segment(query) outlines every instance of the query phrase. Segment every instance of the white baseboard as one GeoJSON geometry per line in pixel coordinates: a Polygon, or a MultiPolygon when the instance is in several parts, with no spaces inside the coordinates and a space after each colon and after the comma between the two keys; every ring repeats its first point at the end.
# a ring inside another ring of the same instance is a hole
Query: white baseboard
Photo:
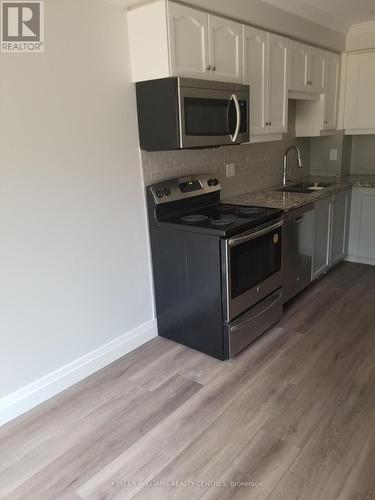
{"type": "Polygon", "coordinates": [[[375,265],[375,259],[363,257],[355,255],[349,255],[343,260],[350,262],[365,264],[370,265],[375,265]]]}
{"type": "Polygon", "coordinates": [[[99,370],[157,336],[157,324],[155,319],[143,324],[93,351],[54,371],[28,385],[5,397],[0,400],[0,426],[10,421],[62,391],[66,389],[99,370]]]}

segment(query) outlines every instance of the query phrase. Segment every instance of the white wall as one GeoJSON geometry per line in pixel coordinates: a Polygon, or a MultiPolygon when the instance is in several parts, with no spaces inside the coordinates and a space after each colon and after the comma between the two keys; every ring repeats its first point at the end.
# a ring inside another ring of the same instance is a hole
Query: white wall
{"type": "MultiPolygon", "coordinates": [[[[130,83],[130,75],[125,14],[120,8],[95,0],[47,0],[45,4],[46,50],[44,54],[0,54],[0,336],[0,423],[3,403],[3,422],[27,408],[29,404],[20,402],[25,394],[30,398],[46,383],[77,368],[81,370],[79,376],[70,375],[59,388],[66,386],[155,334],[146,221],[138,144],[134,87],[130,83]],[[104,345],[102,349],[51,376],[50,373],[104,345]],[[128,333],[139,336],[128,345],[128,333]]],[[[34,397],[34,404],[59,389],[56,385],[34,397]]]]}
{"type": "MultiPolygon", "coordinates": [[[[273,31],[336,51],[341,52],[345,51],[345,35],[333,30],[300,17],[276,7],[265,3],[259,0],[183,0],[184,3],[232,18],[245,23],[253,24],[262,28],[273,31]]],[[[107,1],[130,8],[138,4],[147,3],[145,0],[105,0],[107,1]]]]}

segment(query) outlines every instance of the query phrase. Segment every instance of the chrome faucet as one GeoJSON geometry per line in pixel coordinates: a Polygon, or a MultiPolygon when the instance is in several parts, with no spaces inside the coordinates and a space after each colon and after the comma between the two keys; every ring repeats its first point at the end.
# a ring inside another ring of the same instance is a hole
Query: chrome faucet
{"type": "Polygon", "coordinates": [[[300,168],[304,167],[303,166],[302,158],[300,149],[295,145],[291,145],[286,151],[284,155],[283,162],[283,187],[284,189],[287,185],[288,177],[288,154],[292,149],[296,150],[297,154],[298,166],[300,168]]]}

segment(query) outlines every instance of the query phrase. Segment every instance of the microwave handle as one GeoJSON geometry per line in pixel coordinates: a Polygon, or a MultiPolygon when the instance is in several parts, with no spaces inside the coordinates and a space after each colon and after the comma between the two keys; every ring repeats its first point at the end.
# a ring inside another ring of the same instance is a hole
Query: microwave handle
{"type": "Polygon", "coordinates": [[[238,135],[240,127],[241,119],[241,114],[239,102],[236,94],[232,94],[230,100],[233,100],[235,104],[237,119],[236,127],[235,131],[233,135],[230,134],[230,138],[232,142],[236,142],[238,135]]]}

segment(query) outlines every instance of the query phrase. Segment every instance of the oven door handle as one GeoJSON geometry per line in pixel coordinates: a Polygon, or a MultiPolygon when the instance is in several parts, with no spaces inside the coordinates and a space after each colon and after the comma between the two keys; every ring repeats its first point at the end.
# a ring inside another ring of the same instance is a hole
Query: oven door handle
{"type": "Polygon", "coordinates": [[[245,242],[252,240],[253,240],[266,234],[282,226],[283,225],[283,221],[281,220],[274,224],[258,231],[253,232],[245,234],[245,235],[234,238],[229,239],[228,244],[229,247],[233,247],[245,242]]]}
{"type": "Polygon", "coordinates": [[[239,102],[236,94],[232,94],[230,100],[234,100],[236,110],[237,120],[235,131],[233,135],[229,134],[232,142],[236,142],[239,133],[241,121],[241,114],[239,102]]]}

